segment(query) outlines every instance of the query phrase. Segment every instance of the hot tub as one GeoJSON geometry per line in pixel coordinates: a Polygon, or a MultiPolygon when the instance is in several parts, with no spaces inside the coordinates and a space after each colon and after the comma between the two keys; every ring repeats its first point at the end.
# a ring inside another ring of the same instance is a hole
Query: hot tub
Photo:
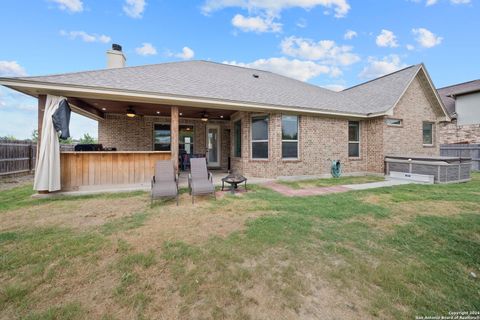
{"type": "Polygon", "coordinates": [[[472,163],[471,158],[438,156],[431,157],[425,156],[392,156],[385,156],[385,166],[386,174],[390,176],[390,172],[397,172],[433,176],[435,183],[455,183],[469,181],[472,163]]]}

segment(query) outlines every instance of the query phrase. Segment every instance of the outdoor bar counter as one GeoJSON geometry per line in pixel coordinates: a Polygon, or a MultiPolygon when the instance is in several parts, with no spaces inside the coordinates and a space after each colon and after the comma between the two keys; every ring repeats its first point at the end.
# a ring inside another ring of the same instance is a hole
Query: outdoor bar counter
{"type": "Polygon", "coordinates": [[[64,151],[60,153],[61,171],[61,181],[62,191],[66,191],[79,190],[80,187],[86,186],[109,185],[127,185],[149,183],[154,175],[154,168],[156,161],[172,159],[170,151],[83,151],[79,152],[73,151],[64,151]]]}

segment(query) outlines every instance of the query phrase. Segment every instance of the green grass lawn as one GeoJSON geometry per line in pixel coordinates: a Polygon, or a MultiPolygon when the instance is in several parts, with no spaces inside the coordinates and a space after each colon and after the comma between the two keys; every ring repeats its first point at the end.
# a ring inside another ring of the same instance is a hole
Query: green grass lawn
{"type": "Polygon", "coordinates": [[[312,187],[325,187],[338,185],[359,184],[374,182],[384,181],[386,178],[377,176],[370,175],[364,176],[344,176],[337,178],[330,178],[307,180],[292,181],[284,180],[280,180],[279,182],[290,187],[294,189],[300,189],[312,187]]]}
{"type": "MultiPolygon", "coordinates": [[[[160,203],[150,209],[147,193],[134,193],[45,200],[32,200],[30,186],[0,192],[0,319],[158,319],[294,319],[303,318],[412,319],[416,316],[448,315],[449,311],[480,311],[480,279],[470,276],[472,272],[480,277],[480,174],[474,174],[471,182],[447,185],[409,185],[312,197],[284,197],[260,186],[243,196],[226,196],[215,202],[210,198],[201,199],[193,208],[187,194],[183,194],[178,209],[173,202],[160,203]]],[[[322,180],[312,183],[328,183],[322,180]]]]}

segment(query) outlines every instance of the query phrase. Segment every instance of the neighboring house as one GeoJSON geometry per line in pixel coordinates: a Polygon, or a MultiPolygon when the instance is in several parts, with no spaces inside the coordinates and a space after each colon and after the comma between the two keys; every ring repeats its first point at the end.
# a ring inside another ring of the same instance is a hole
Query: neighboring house
{"type": "Polygon", "coordinates": [[[110,69],[34,77],[0,78],[0,84],[38,98],[40,131],[46,94],[66,96],[73,110],[98,121],[99,141],[105,147],[117,148],[117,152],[65,152],[61,154],[62,189],[80,189],[93,185],[147,183],[151,180],[153,164],[157,159],[172,159],[177,163],[180,154],[206,155],[210,168],[230,169],[249,177],[269,177],[329,174],[332,160],[341,160],[344,174],[383,173],[385,155],[439,155],[438,122],[451,120],[423,64],[415,65],[340,92],[336,92],[269,72],[205,61],[176,62],[124,68],[125,57],[118,48],[107,53],[110,69]]]}
{"type": "Polygon", "coordinates": [[[438,89],[438,92],[453,121],[444,123],[440,125],[440,143],[444,144],[459,143],[465,143],[476,144],[480,143],[480,80],[475,80],[438,89]]]}

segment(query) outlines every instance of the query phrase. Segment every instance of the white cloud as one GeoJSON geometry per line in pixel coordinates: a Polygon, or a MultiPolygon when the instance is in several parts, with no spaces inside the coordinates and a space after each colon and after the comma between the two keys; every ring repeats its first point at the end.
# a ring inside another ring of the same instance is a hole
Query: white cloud
{"type": "Polygon", "coordinates": [[[323,63],[335,65],[337,64],[345,66],[353,64],[360,60],[359,56],[352,52],[353,48],[350,46],[338,46],[333,40],[323,40],[316,42],[308,39],[291,36],[282,40],[281,44],[282,52],[287,55],[298,58],[309,60],[313,60],[322,61],[323,63]]]}
{"type": "Polygon", "coordinates": [[[27,74],[24,68],[15,61],[8,61],[2,60],[4,61],[0,61],[0,76],[12,77],[21,76],[26,76],[27,74]]]}
{"type": "Polygon", "coordinates": [[[408,44],[406,46],[407,50],[412,51],[415,49],[414,45],[408,44]]]}
{"type": "Polygon", "coordinates": [[[142,18],[142,15],[145,9],[146,4],[146,0],[125,0],[125,4],[123,6],[123,10],[129,17],[134,18],[142,18]]]}
{"type": "Polygon", "coordinates": [[[412,29],[412,33],[417,37],[415,39],[422,47],[427,48],[431,48],[435,46],[440,44],[443,40],[443,38],[436,35],[427,29],[423,28],[419,28],[417,29],[412,29]]]}
{"type": "Polygon", "coordinates": [[[187,47],[183,47],[182,52],[180,53],[174,54],[175,57],[180,58],[186,60],[192,59],[193,58],[195,53],[194,52],[191,48],[187,47]]]}
{"type": "Polygon", "coordinates": [[[398,43],[395,35],[392,31],[384,29],[382,29],[380,34],[376,37],[376,42],[377,46],[382,47],[398,47],[398,43]]]}
{"type": "Polygon", "coordinates": [[[344,35],[344,39],[346,40],[350,40],[358,36],[357,32],[352,30],[347,30],[344,35]]]}
{"type": "Polygon", "coordinates": [[[236,27],[245,32],[256,32],[260,33],[267,32],[280,32],[282,28],[282,24],[273,21],[274,19],[273,17],[269,17],[263,18],[259,16],[250,17],[246,17],[240,14],[238,14],[233,17],[232,21],[232,25],[236,27]]]}
{"type": "Polygon", "coordinates": [[[364,68],[359,75],[362,78],[376,78],[396,71],[406,67],[406,66],[401,60],[399,56],[394,54],[387,56],[380,60],[376,58],[372,57],[368,57],[368,64],[364,68]]]}
{"type": "Polygon", "coordinates": [[[284,57],[277,58],[259,59],[249,63],[245,63],[233,61],[225,61],[222,63],[233,65],[258,69],[269,71],[280,74],[303,81],[307,81],[322,74],[329,74],[332,70],[327,66],[318,64],[312,61],[305,61],[294,59],[291,60],[284,57]]]}
{"type": "Polygon", "coordinates": [[[57,3],[58,7],[62,10],[64,10],[73,13],[82,12],[83,10],[83,2],[80,0],[49,0],[52,2],[57,3]]]}
{"type": "Polygon", "coordinates": [[[344,17],[350,9],[350,6],[346,0],[206,0],[202,7],[202,13],[207,14],[229,7],[239,7],[247,10],[250,12],[263,12],[273,16],[278,16],[281,12],[283,10],[290,8],[298,7],[307,10],[311,9],[317,6],[322,6],[335,11],[335,17],[344,17]]]}
{"type": "Polygon", "coordinates": [[[112,40],[109,36],[103,35],[93,34],[89,34],[84,31],[69,31],[61,30],[59,35],[65,36],[73,40],[77,39],[78,38],[85,42],[93,43],[92,42],[108,43],[112,40]]]}
{"type": "Polygon", "coordinates": [[[135,49],[136,53],[143,56],[156,55],[157,53],[157,51],[155,47],[150,43],[142,43],[142,46],[135,49]]]}
{"type": "Polygon", "coordinates": [[[334,91],[338,92],[343,90],[347,88],[343,85],[339,84],[328,84],[326,85],[321,85],[321,87],[334,91]]]}

